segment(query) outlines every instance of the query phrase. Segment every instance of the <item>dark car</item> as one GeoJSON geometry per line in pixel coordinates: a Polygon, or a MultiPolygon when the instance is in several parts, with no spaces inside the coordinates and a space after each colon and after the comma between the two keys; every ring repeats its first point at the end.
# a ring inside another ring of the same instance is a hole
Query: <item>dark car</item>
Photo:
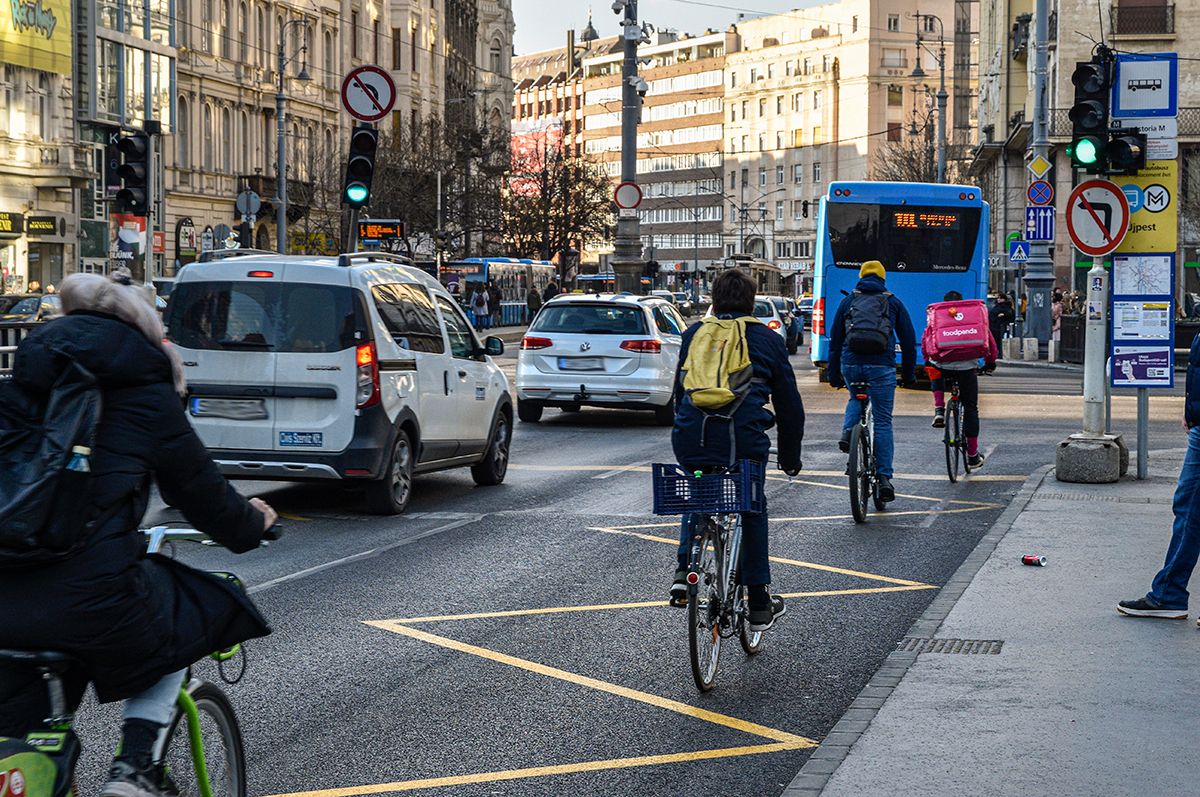
{"type": "Polygon", "coordinates": [[[775,306],[787,329],[786,343],[789,354],[795,354],[804,342],[803,323],[799,315],[794,301],[783,297],[771,297],[771,301],[775,306]]]}
{"type": "Polygon", "coordinates": [[[803,324],[806,329],[811,328],[812,314],[814,301],[812,296],[802,296],[797,300],[797,311],[801,318],[803,324]]]}
{"type": "Polygon", "coordinates": [[[61,301],[57,295],[32,295],[22,297],[16,302],[0,312],[0,323],[33,323],[49,320],[61,314],[61,301]]]}

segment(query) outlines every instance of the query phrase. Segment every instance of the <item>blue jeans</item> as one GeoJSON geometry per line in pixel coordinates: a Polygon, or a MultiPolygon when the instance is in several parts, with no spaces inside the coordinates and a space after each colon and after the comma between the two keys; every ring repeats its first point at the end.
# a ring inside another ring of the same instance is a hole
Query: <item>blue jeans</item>
{"type": "Polygon", "coordinates": [[[1179,477],[1173,503],[1174,519],[1172,535],[1163,567],[1155,577],[1147,599],[1164,608],[1186,610],[1188,606],[1188,583],[1200,555],[1200,427],[1193,427],[1188,434],[1188,446],[1179,477]]]}
{"type": "MultiPolygon", "coordinates": [[[[742,548],[739,566],[739,582],[747,587],[754,586],[767,585],[771,582],[770,574],[768,544],[768,514],[765,512],[756,514],[742,513],[742,548]]],[[[680,543],[677,555],[678,569],[687,569],[692,535],[692,515],[685,515],[681,524],[680,543]]]]}
{"type": "MultiPolygon", "coordinates": [[[[895,368],[891,366],[843,364],[841,371],[848,389],[855,382],[867,382],[874,420],[874,446],[877,476],[889,478],[893,477],[894,444],[892,426],[892,416],[897,379],[895,368]]],[[[842,431],[847,432],[861,420],[861,405],[852,393],[846,407],[842,431]]]]}

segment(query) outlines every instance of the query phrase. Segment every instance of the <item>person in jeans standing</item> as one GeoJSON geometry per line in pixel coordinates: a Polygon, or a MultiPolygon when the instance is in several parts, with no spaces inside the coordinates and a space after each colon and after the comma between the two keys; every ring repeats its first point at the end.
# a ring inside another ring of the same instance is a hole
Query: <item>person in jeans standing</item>
{"type": "Polygon", "coordinates": [[[1200,337],[1196,337],[1191,347],[1187,369],[1184,426],[1187,430],[1187,448],[1173,500],[1174,522],[1164,564],[1153,580],[1150,591],[1142,598],[1119,601],[1117,611],[1128,616],[1170,619],[1188,619],[1188,583],[1200,557],[1200,337]]]}
{"type": "MultiPolygon", "coordinates": [[[[896,385],[895,345],[898,340],[901,350],[901,373],[905,386],[915,384],[916,350],[915,330],[905,306],[886,289],[886,270],[880,261],[872,260],[862,264],[856,290],[841,302],[830,328],[830,351],[827,369],[831,387],[838,388],[860,382],[869,384],[868,391],[873,408],[877,475],[879,482],[879,499],[885,502],[893,501],[896,495],[892,484],[894,445],[892,426],[892,414],[896,385]]],[[[846,407],[839,447],[842,452],[849,452],[850,430],[860,421],[861,404],[851,395],[846,407]]]]}

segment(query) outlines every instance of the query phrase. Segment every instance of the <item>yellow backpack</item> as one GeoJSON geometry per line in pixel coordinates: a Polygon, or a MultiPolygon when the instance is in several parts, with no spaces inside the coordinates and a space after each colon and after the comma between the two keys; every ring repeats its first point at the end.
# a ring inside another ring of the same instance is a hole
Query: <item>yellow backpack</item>
{"type": "Polygon", "coordinates": [[[695,407],[707,411],[716,411],[740,401],[750,389],[754,376],[746,333],[747,324],[761,324],[756,318],[744,317],[725,319],[706,317],[692,339],[687,357],[682,368],[682,382],[685,394],[695,407]]]}

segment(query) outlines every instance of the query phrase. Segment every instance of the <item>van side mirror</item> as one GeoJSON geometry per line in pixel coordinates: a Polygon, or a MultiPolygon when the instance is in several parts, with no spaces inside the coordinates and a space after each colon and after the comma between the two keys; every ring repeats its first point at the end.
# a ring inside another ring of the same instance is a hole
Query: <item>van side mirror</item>
{"type": "Polygon", "coordinates": [[[495,336],[490,336],[485,339],[485,348],[486,354],[493,357],[502,355],[505,352],[504,341],[495,336]]]}

